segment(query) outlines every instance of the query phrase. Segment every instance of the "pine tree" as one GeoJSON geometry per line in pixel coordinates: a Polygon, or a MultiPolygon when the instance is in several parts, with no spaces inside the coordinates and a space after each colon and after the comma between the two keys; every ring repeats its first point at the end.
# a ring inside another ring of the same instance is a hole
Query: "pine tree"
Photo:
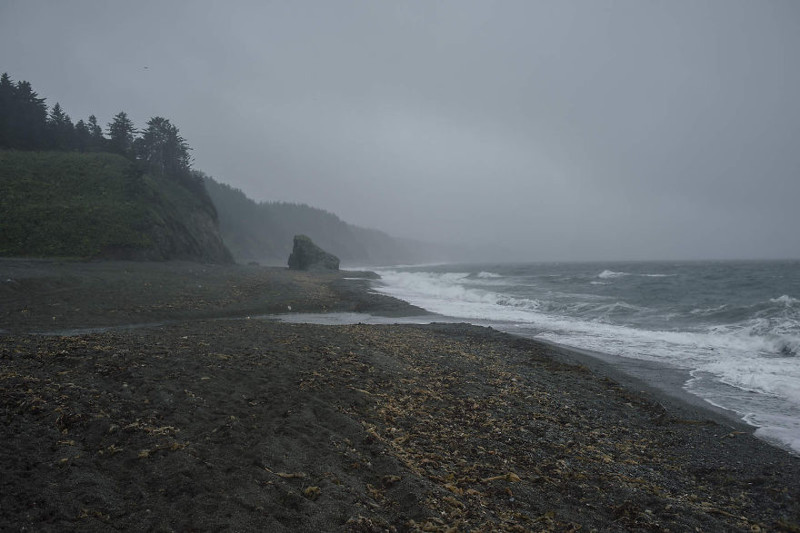
{"type": "Polygon", "coordinates": [[[178,178],[188,176],[191,165],[190,148],[183,137],[179,133],[179,129],[171,124],[169,120],[162,117],[154,117],[149,120],[141,138],[137,140],[137,154],[148,166],[153,173],[161,176],[168,175],[178,178]]]}
{"type": "Polygon", "coordinates": [[[106,140],[103,134],[102,129],[99,125],[95,115],[90,115],[88,119],[88,128],[90,136],[89,149],[95,151],[99,151],[103,150],[106,140]]]}
{"type": "Polygon", "coordinates": [[[47,124],[47,109],[44,98],[39,98],[37,93],[33,91],[30,83],[26,81],[20,81],[15,85],[9,117],[10,132],[12,136],[9,145],[13,148],[34,150],[44,148],[48,145],[47,124]]]}
{"type": "Polygon", "coordinates": [[[135,131],[134,125],[125,112],[119,112],[108,125],[109,145],[111,151],[124,155],[129,156],[133,154],[133,147],[135,131]]]}
{"type": "Polygon", "coordinates": [[[10,120],[15,91],[13,83],[7,73],[3,73],[0,77],[0,147],[10,146],[12,138],[11,124],[10,120]]]}
{"type": "Polygon", "coordinates": [[[47,124],[50,138],[50,147],[59,150],[71,150],[75,145],[75,136],[74,127],[70,117],[63,110],[58,102],[53,107],[48,118],[47,124]]]}
{"type": "Polygon", "coordinates": [[[86,152],[89,148],[91,141],[91,136],[89,128],[82,119],[75,124],[74,133],[74,147],[81,152],[86,152]]]}

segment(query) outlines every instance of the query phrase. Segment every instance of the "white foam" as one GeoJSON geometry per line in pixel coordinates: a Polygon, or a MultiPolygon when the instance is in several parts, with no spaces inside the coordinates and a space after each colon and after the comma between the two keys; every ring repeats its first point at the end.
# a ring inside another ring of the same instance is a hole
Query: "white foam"
{"type": "Polygon", "coordinates": [[[454,317],[473,319],[488,319],[506,321],[527,321],[528,311],[534,311],[540,307],[540,303],[536,300],[515,297],[479,288],[468,287],[467,273],[404,272],[387,270],[380,272],[383,284],[375,289],[381,292],[408,301],[431,312],[454,317]]]}
{"type": "MultiPolygon", "coordinates": [[[[752,417],[749,421],[763,428],[763,432],[786,443],[800,441],[800,428],[796,432],[780,422],[781,417],[800,421],[800,356],[800,325],[794,312],[771,318],[755,318],[739,323],[687,331],[659,331],[624,326],[602,319],[613,313],[635,314],[649,309],[618,301],[594,305],[585,298],[567,304],[505,294],[488,276],[480,283],[468,273],[409,272],[386,270],[380,272],[383,285],[375,288],[380,292],[394,296],[438,314],[485,323],[492,320],[501,328],[514,329],[542,339],[574,347],[632,358],[657,361],[684,368],[710,378],[687,383],[688,390],[722,406],[752,417]],[[721,397],[713,389],[714,383],[730,387],[721,397]]],[[[798,300],[784,295],[771,301],[791,308],[798,300]]],[[[597,276],[603,279],[612,279],[632,274],[606,270],[597,276]]],[[[691,311],[699,316],[724,310],[725,305],[691,311]]]]}
{"type": "Polygon", "coordinates": [[[800,381],[800,367],[793,358],[742,357],[738,355],[723,360],[707,361],[702,365],[702,370],[710,373],[717,377],[720,381],[744,391],[754,392],[780,398],[796,407],[800,411],[800,390],[797,386],[800,381]]]}
{"type": "Polygon", "coordinates": [[[482,271],[475,276],[478,278],[484,279],[501,278],[504,276],[492,272],[482,271]]]}
{"type": "Polygon", "coordinates": [[[787,307],[791,307],[797,304],[800,300],[791,297],[787,295],[783,295],[777,298],[771,299],[770,298],[770,302],[775,303],[782,303],[787,307]]]}
{"type": "Polygon", "coordinates": [[[704,316],[716,313],[721,311],[727,308],[727,304],[721,304],[723,305],[707,308],[701,308],[693,309],[690,313],[694,315],[699,315],[704,316]]]}
{"type": "Polygon", "coordinates": [[[617,272],[609,270],[605,270],[596,276],[603,279],[612,279],[630,275],[629,273],[623,272],[617,272]]]}
{"type": "Polygon", "coordinates": [[[605,315],[621,311],[645,311],[649,309],[641,306],[636,306],[623,301],[619,301],[601,306],[595,308],[595,310],[604,314],[605,315]]]}
{"type": "Polygon", "coordinates": [[[602,279],[611,279],[618,278],[626,276],[635,276],[657,278],[672,277],[676,274],[667,274],[657,273],[647,274],[649,273],[641,274],[634,274],[626,272],[618,272],[609,270],[605,270],[596,276],[602,279]]]}
{"type": "Polygon", "coordinates": [[[781,417],[777,422],[785,425],[771,426],[767,425],[761,426],[755,431],[755,435],[765,440],[773,443],[781,447],[787,448],[796,454],[800,454],[800,429],[795,420],[788,417],[781,417]]]}

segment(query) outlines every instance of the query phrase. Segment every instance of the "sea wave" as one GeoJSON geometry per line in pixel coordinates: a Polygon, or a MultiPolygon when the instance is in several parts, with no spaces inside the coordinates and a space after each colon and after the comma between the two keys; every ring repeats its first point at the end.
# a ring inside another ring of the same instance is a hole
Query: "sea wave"
{"type": "MultiPolygon", "coordinates": [[[[737,322],[700,326],[694,331],[677,331],[657,332],[642,326],[634,328],[627,324],[615,324],[614,317],[647,316],[660,313],[656,309],[619,300],[599,301],[596,295],[550,293],[547,299],[524,297],[499,290],[489,290],[488,285],[474,285],[469,272],[410,272],[387,270],[381,272],[383,285],[381,291],[443,315],[472,319],[514,321],[565,330],[564,334],[574,333],[577,340],[586,333],[595,340],[605,336],[591,330],[601,323],[603,328],[620,327],[625,329],[609,332],[621,338],[652,336],[654,341],[675,345],[686,345],[687,349],[699,349],[742,350],[764,355],[786,356],[800,354],[800,318],[794,313],[771,313],[765,316],[759,316],[749,312],[750,317],[737,322]],[[696,338],[697,334],[707,335],[707,340],[696,338]],[[579,299],[567,300],[567,296],[579,299]]],[[[699,316],[717,315],[726,311],[728,306],[724,305],[692,309],[689,314],[699,316]]],[[[780,297],[775,301],[785,303],[792,299],[780,297]]],[[[637,343],[634,352],[643,348],[637,343]]]]}
{"type": "Polygon", "coordinates": [[[492,272],[482,271],[476,274],[477,279],[478,278],[485,279],[491,279],[502,278],[503,276],[499,274],[494,273],[492,272]]]}
{"type": "Polygon", "coordinates": [[[697,308],[690,311],[690,314],[695,315],[706,316],[715,314],[725,310],[729,307],[726,303],[721,305],[708,308],[697,308]]]}
{"type": "Polygon", "coordinates": [[[596,276],[599,278],[604,279],[612,279],[630,275],[630,273],[624,272],[617,272],[609,270],[605,270],[596,276]]]}
{"type": "Polygon", "coordinates": [[[604,279],[610,279],[619,278],[627,276],[634,276],[656,278],[674,277],[676,274],[649,273],[645,273],[641,274],[637,273],[621,272],[609,270],[605,270],[596,276],[599,278],[604,279]]]}
{"type": "Polygon", "coordinates": [[[746,327],[700,331],[665,331],[645,330],[610,324],[591,322],[564,324],[565,329],[548,329],[538,334],[540,338],[589,350],[615,354],[630,358],[654,360],[688,369],[710,373],[718,380],[742,391],[755,392],[782,398],[800,407],[800,389],[796,386],[800,379],[800,368],[796,356],[800,347],[800,338],[773,330],[768,334],[755,334],[746,327]]]}
{"type": "Polygon", "coordinates": [[[623,301],[617,301],[613,303],[600,305],[593,308],[592,311],[599,314],[604,317],[615,314],[625,314],[636,313],[645,311],[649,311],[649,308],[633,305],[623,301]]]}
{"type": "MultiPolygon", "coordinates": [[[[646,275],[608,270],[593,275],[598,269],[587,272],[593,285],[604,284],[619,288],[621,292],[600,295],[579,294],[586,286],[587,275],[558,276],[569,281],[539,285],[542,278],[519,272],[502,280],[481,274],[489,271],[453,272],[429,272],[393,270],[378,271],[383,276],[378,291],[403,299],[428,310],[443,315],[492,325],[501,329],[583,349],[654,361],[680,367],[708,377],[687,383],[687,389],[700,396],[746,415],[753,411],[752,419],[773,437],[782,431],[778,418],[787,412],[797,413],[800,407],[800,301],[786,293],[776,298],[738,299],[701,295],[684,307],[682,302],[665,304],[662,298],[640,299],[639,287],[629,293],[615,278],[646,275]],[[729,387],[715,397],[714,385],[729,387]],[[768,401],[774,402],[768,407],[759,404],[768,401]]],[[[686,293],[674,293],[683,298],[686,293]]]]}
{"type": "Polygon", "coordinates": [[[800,300],[794,298],[787,295],[783,295],[777,298],[771,299],[770,298],[770,302],[783,304],[787,307],[792,307],[800,303],[800,300]]]}
{"type": "Polygon", "coordinates": [[[469,286],[468,273],[403,272],[402,271],[380,271],[383,284],[379,291],[412,302],[430,311],[450,316],[465,318],[487,318],[497,320],[524,320],[526,311],[534,311],[540,309],[540,301],[533,299],[517,297],[480,288],[469,286]]]}

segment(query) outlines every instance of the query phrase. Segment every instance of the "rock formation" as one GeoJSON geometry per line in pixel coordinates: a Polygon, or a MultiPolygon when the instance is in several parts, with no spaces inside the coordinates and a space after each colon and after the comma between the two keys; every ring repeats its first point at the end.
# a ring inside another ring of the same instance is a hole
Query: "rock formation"
{"type": "Polygon", "coordinates": [[[293,250],[289,257],[288,262],[289,268],[295,270],[339,270],[339,258],[323,250],[319,247],[306,235],[296,235],[294,238],[293,250]]]}

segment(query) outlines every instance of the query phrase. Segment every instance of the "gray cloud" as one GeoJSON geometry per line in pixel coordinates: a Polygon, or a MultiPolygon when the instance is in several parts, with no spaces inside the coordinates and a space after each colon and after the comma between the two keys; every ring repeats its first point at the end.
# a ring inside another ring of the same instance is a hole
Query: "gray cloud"
{"type": "Polygon", "coordinates": [[[76,120],[93,112],[104,122],[123,109],[140,125],[155,114],[170,117],[195,149],[197,167],[261,200],[300,201],[333,211],[348,221],[407,237],[465,242],[494,242],[521,250],[515,259],[600,259],[800,257],[800,145],[800,70],[795,67],[800,44],[800,10],[795,2],[704,1],[700,2],[341,2],[164,2],[140,3],[11,1],[0,5],[0,66],[15,79],[27,79],[52,103],[59,100],[76,120]]]}

